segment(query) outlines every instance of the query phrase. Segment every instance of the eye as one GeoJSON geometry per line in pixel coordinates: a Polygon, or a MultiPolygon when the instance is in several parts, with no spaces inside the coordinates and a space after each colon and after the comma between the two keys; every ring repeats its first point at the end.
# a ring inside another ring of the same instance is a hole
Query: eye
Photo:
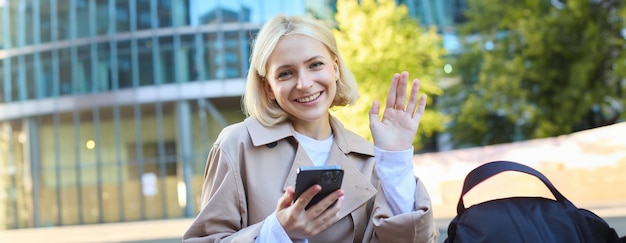
{"type": "Polygon", "coordinates": [[[282,71],[278,73],[276,77],[279,80],[283,80],[288,78],[290,78],[288,77],[292,75],[292,72],[290,71],[282,71]]]}
{"type": "Polygon", "coordinates": [[[322,62],[315,62],[311,64],[310,67],[313,68],[317,68],[322,66],[325,64],[322,62]]]}

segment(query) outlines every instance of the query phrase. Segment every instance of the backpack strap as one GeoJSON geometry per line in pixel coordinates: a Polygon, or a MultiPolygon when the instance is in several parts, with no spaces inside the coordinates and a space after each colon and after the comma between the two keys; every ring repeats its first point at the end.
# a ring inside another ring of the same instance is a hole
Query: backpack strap
{"type": "Polygon", "coordinates": [[[465,179],[461,195],[457,207],[457,214],[460,215],[466,210],[463,200],[464,195],[474,187],[480,183],[493,176],[502,172],[509,171],[516,171],[532,175],[541,180],[552,193],[556,199],[556,201],[567,207],[575,207],[572,203],[561,194],[545,176],[538,171],[528,166],[519,163],[507,161],[495,161],[483,164],[469,172],[465,179]]]}

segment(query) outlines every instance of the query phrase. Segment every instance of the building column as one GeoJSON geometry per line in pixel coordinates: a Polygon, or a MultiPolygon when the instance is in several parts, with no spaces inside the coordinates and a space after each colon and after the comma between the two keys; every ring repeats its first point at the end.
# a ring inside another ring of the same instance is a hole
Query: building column
{"type": "Polygon", "coordinates": [[[22,121],[22,132],[25,139],[23,141],[23,158],[22,163],[24,163],[24,167],[22,179],[24,184],[24,197],[32,196],[30,204],[25,206],[30,209],[31,215],[29,215],[32,219],[32,227],[40,227],[40,217],[39,206],[40,202],[39,197],[40,181],[39,183],[40,165],[39,126],[35,118],[24,118],[22,121]]]}
{"type": "MultiPolygon", "coordinates": [[[[0,194],[8,195],[11,189],[9,188],[10,184],[11,168],[9,164],[10,149],[9,151],[11,140],[11,129],[8,122],[0,122],[0,168],[7,168],[0,172],[0,194]]],[[[6,230],[10,224],[9,219],[8,221],[9,216],[8,212],[14,211],[14,209],[9,210],[10,206],[7,200],[0,200],[0,230],[6,230]]]]}
{"type": "Polygon", "coordinates": [[[191,180],[193,175],[193,154],[191,125],[191,110],[189,101],[177,101],[177,131],[178,136],[177,140],[178,148],[178,176],[179,180],[178,185],[178,191],[179,205],[184,208],[184,217],[194,217],[195,207],[192,193],[193,193],[191,180]]]}

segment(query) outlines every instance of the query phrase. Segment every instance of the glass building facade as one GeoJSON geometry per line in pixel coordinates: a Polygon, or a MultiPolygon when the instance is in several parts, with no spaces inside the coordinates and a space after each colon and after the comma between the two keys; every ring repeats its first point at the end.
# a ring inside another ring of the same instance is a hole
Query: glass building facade
{"type": "Polygon", "coordinates": [[[243,119],[240,102],[245,85],[251,39],[266,19],[278,13],[305,14],[332,20],[336,1],[328,0],[243,0],[235,1],[213,0],[0,0],[0,139],[0,229],[39,227],[193,217],[197,212],[206,158],[212,143],[223,127],[243,119]]]}

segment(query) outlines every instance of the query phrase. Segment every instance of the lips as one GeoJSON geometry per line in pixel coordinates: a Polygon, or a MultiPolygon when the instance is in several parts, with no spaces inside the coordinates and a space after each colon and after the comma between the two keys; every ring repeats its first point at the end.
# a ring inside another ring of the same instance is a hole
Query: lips
{"type": "Polygon", "coordinates": [[[319,93],[316,93],[306,97],[296,99],[297,102],[303,103],[307,103],[312,101],[318,98],[321,94],[321,92],[317,92],[319,93]]]}

